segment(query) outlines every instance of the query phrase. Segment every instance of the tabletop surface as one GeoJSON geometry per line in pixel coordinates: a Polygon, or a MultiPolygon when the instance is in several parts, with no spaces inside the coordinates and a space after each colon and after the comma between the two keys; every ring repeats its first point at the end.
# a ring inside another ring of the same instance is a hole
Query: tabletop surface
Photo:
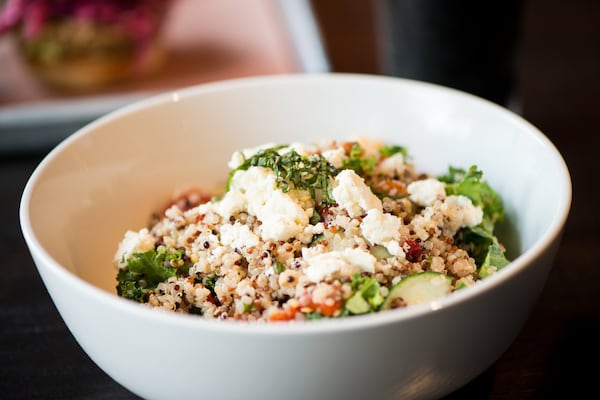
{"type": "MultiPolygon", "coordinates": [[[[566,2],[555,0],[528,0],[524,19],[523,56],[519,68],[521,113],[552,140],[564,157],[571,173],[573,185],[573,203],[556,260],[540,299],[530,318],[514,342],[495,364],[469,384],[450,395],[447,399],[504,399],[583,398],[584,393],[595,393],[596,363],[600,356],[600,261],[595,253],[600,247],[598,206],[600,202],[600,169],[596,163],[600,140],[598,108],[600,96],[600,23],[600,2],[585,0],[566,2]]],[[[3,154],[0,158],[0,205],[7,215],[0,227],[0,251],[4,256],[0,278],[0,399],[133,399],[137,398],[109,377],[92,362],[75,341],[57,312],[38,274],[21,234],[18,217],[18,205],[25,183],[46,152],[3,154]]],[[[353,66],[347,57],[336,69],[352,70],[353,66]]]]}

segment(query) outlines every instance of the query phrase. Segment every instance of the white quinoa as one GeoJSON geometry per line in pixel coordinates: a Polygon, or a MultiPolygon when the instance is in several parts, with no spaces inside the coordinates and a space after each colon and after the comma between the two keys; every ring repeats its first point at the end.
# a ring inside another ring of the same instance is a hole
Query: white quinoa
{"type": "MultiPolygon", "coordinates": [[[[377,153],[383,143],[358,139],[365,155],[371,156],[375,163],[361,176],[351,169],[343,169],[342,165],[350,156],[352,142],[329,141],[313,145],[296,144],[278,150],[281,155],[293,148],[300,156],[323,155],[338,171],[331,181],[333,202],[329,204],[320,203],[319,195],[301,189],[277,187],[275,171],[266,167],[253,166],[233,173],[227,193],[215,200],[192,191],[171,202],[164,212],[154,218],[148,227],[126,232],[115,256],[115,266],[123,269],[132,253],[159,248],[182,251],[182,259],[174,262],[186,267],[179,275],[168,278],[149,291],[143,302],[149,306],[183,313],[192,312],[205,318],[234,319],[252,321],[303,320],[315,315],[330,317],[344,315],[344,302],[354,294],[351,285],[353,276],[371,277],[379,283],[380,294],[385,297],[393,285],[409,275],[424,271],[438,272],[453,278],[453,285],[473,285],[478,279],[475,261],[466,250],[455,245],[455,236],[461,228],[477,226],[482,220],[482,208],[474,206],[468,197],[445,194],[442,183],[430,176],[420,173],[400,152],[386,157],[377,153]]],[[[234,170],[260,150],[275,146],[270,144],[234,152],[228,165],[234,170]]]]}

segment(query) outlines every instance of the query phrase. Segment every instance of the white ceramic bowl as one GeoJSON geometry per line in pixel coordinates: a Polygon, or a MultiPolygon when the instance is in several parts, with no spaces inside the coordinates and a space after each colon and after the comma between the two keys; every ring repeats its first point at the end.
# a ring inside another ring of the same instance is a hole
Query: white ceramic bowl
{"type": "Polygon", "coordinates": [[[23,192],[20,213],[23,234],[45,285],[65,322],[81,346],[106,373],[134,393],[149,399],[197,398],[202,399],[420,399],[441,397],[464,385],[494,363],[511,344],[529,316],[546,282],[570,207],[571,185],[568,170],[559,152],[543,134],[519,116],[479,98],[439,86],[387,77],[334,74],[260,77],[207,84],[157,96],[120,109],[84,127],[55,148],[36,169],[23,192]],[[222,183],[228,171],[226,163],[233,150],[270,142],[286,143],[326,137],[341,139],[364,134],[409,147],[418,169],[432,173],[445,173],[449,164],[466,167],[476,163],[504,201],[508,219],[500,234],[514,262],[475,286],[431,303],[394,311],[342,319],[294,324],[250,324],[209,320],[149,309],[115,295],[115,271],[111,260],[125,230],[142,228],[151,212],[179,188],[199,184],[211,186],[222,183]]]}

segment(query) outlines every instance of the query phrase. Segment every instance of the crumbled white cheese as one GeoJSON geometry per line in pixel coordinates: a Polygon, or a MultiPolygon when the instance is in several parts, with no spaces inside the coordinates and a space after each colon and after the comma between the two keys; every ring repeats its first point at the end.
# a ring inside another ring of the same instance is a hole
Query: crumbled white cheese
{"type": "Polygon", "coordinates": [[[401,219],[395,216],[376,209],[371,209],[363,219],[360,225],[363,235],[372,244],[381,244],[393,240],[400,240],[400,235],[399,230],[402,223],[401,219]]]}
{"type": "Polygon", "coordinates": [[[445,184],[442,182],[434,178],[415,181],[409,184],[407,188],[411,200],[421,206],[427,207],[433,204],[437,200],[442,200],[445,196],[445,184]]]}
{"type": "Polygon", "coordinates": [[[295,198],[276,187],[276,178],[274,172],[270,169],[262,167],[252,167],[244,171],[237,171],[232,178],[229,190],[215,209],[222,217],[227,218],[236,213],[244,210],[258,218],[261,222],[260,234],[264,240],[287,240],[300,234],[309,223],[309,218],[312,213],[312,207],[308,213],[298,201],[301,201],[309,206],[313,204],[305,201],[301,193],[291,193],[295,198]]]}
{"type": "Polygon", "coordinates": [[[472,227],[481,223],[483,218],[483,212],[482,207],[474,206],[472,202],[468,197],[460,195],[452,195],[447,197],[441,206],[441,211],[448,219],[450,221],[451,229],[455,231],[463,227],[472,227]]]}
{"type": "Polygon", "coordinates": [[[422,210],[422,212],[414,217],[411,221],[412,228],[417,236],[422,240],[426,240],[431,236],[437,236],[442,233],[446,236],[453,237],[461,227],[472,227],[481,223],[483,216],[483,212],[481,207],[475,207],[469,198],[461,195],[452,195],[445,198],[444,201],[438,201],[422,210]]]}
{"type": "Polygon", "coordinates": [[[229,190],[223,197],[220,201],[215,204],[214,209],[216,212],[224,218],[227,219],[232,215],[244,210],[246,206],[246,199],[244,195],[238,190],[229,190]]]}
{"type": "Polygon", "coordinates": [[[333,197],[340,207],[346,210],[352,218],[363,215],[368,211],[372,209],[382,210],[382,203],[365,183],[363,178],[358,175],[355,171],[348,169],[342,171],[336,176],[332,193],[333,197]]]}
{"type": "Polygon", "coordinates": [[[221,227],[220,234],[221,243],[226,246],[230,246],[232,248],[240,248],[253,247],[258,245],[260,241],[259,237],[251,231],[247,225],[243,225],[238,222],[232,225],[224,225],[221,227]]]}
{"type": "Polygon", "coordinates": [[[368,252],[360,249],[347,248],[342,251],[333,251],[322,253],[314,252],[307,248],[302,248],[302,254],[307,264],[304,268],[304,272],[309,281],[315,282],[320,282],[338,275],[350,277],[357,272],[365,272],[374,273],[376,258],[368,252]]]}
{"type": "Polygon", "coordinates": [[[213,211],[215,207],[214,203],[210,202],[206,202],[197,206],[197,210],[198,214],[202,215],[206,214],[211,211],[213,211]]]}
{"type": "Polygon", "coordinates": [[[270,169],[262,167],[252,167],[244,171],[237,171],[232,178],[230,185],[230,191],[239,191],[245,198],[245,204],[247,212],[253,215],[257,215],[257,211],[263,207],[274,191],[276,186],[276,178],[274,172],[270,169]]]}
{"type": "Polygon", "coordinates": [[[137,232],[133,231],[127,231],[124,236],[118,247],[118,249],[114,257],[114,264],[119,268],[124,268],[127,264],[126,260],[135,253],[142,253],[154,248],[156,242],[154,236],[152,236],[147,228],[144,228],[137,232]]]}
{"type": "Polygon", "coordinates": [[[347,157],[343,148],[335,148],[337,149],[327,150],[322,152],[322,156],[330,163],[336,168],[341,168],[344,161],[347,157]]]}
{"type": "Polygon", "coordinates": [[[370,209],[360,225],[363,236],[373,245],[378,244],[385,246],[392,255],[401,256],[405,256],[404,252],[398,242],[401,236],[402,222],[401,218],[395,216],[376,209],[370,209]]]}
{"type": "Polygon", "coordinates": [[[374,172],[380,174],[388,176],[394,176],[401,173],[405,168],[405,162],[403,154],[399,152],[381,161],[377,166],[374,172]]]}
{"type": "Polygon", "coordinates": [[[304,210],[297,202],[280,190],[275,190],[263,207],[259,208],[256,216],[262,222],[260,229],[262,238],[268,240],[285,241],[300,234],[309,223],[309,219],[304,210]]]}

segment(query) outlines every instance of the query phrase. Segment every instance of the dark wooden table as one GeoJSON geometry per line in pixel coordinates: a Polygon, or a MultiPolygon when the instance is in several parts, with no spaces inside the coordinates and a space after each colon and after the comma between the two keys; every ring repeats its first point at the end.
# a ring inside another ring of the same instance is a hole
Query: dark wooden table
{"type": "MultiPolygon", "coordinates": [[[[523,116],[537,126],[557,145],[568,165],[573,179],[573,205],[556,261],[543,293],[530,319],[511,347],[489,370],[447,399],[510,399],[587,398],[586,393],[596,394],[597,362],[600,358],[600,261],[596,253],[600,248],[599,209],[600,201],[600,169],[598,165],[600,146],[600,2],[593,0],[576,0],[568,2],[556,0],[530,0],[526,2],[519,72],[523,116]]],[[[46,153],[42,152],[0,155],[0,206],[7,216],[0,226],[0,254],[4,254],[0,269],[0,399],[132,399],[136,397],[111,379],[88,358],[75,341],[62,321],[42,283],[23,241],[18,220],[18,205],[23,188],[31,173],[46,153]]],[[[341,58],[342,63],[333,63],[337,70],[367,72],[375,64],[352,64],[352,57],[341,58]]],[[[351,16],[353,9],[349,6],[348,13],[338,17],[338,25],[351,16]]],[[[330,49],[334,54],[337,48],[330,43],[330,49]]]]}

